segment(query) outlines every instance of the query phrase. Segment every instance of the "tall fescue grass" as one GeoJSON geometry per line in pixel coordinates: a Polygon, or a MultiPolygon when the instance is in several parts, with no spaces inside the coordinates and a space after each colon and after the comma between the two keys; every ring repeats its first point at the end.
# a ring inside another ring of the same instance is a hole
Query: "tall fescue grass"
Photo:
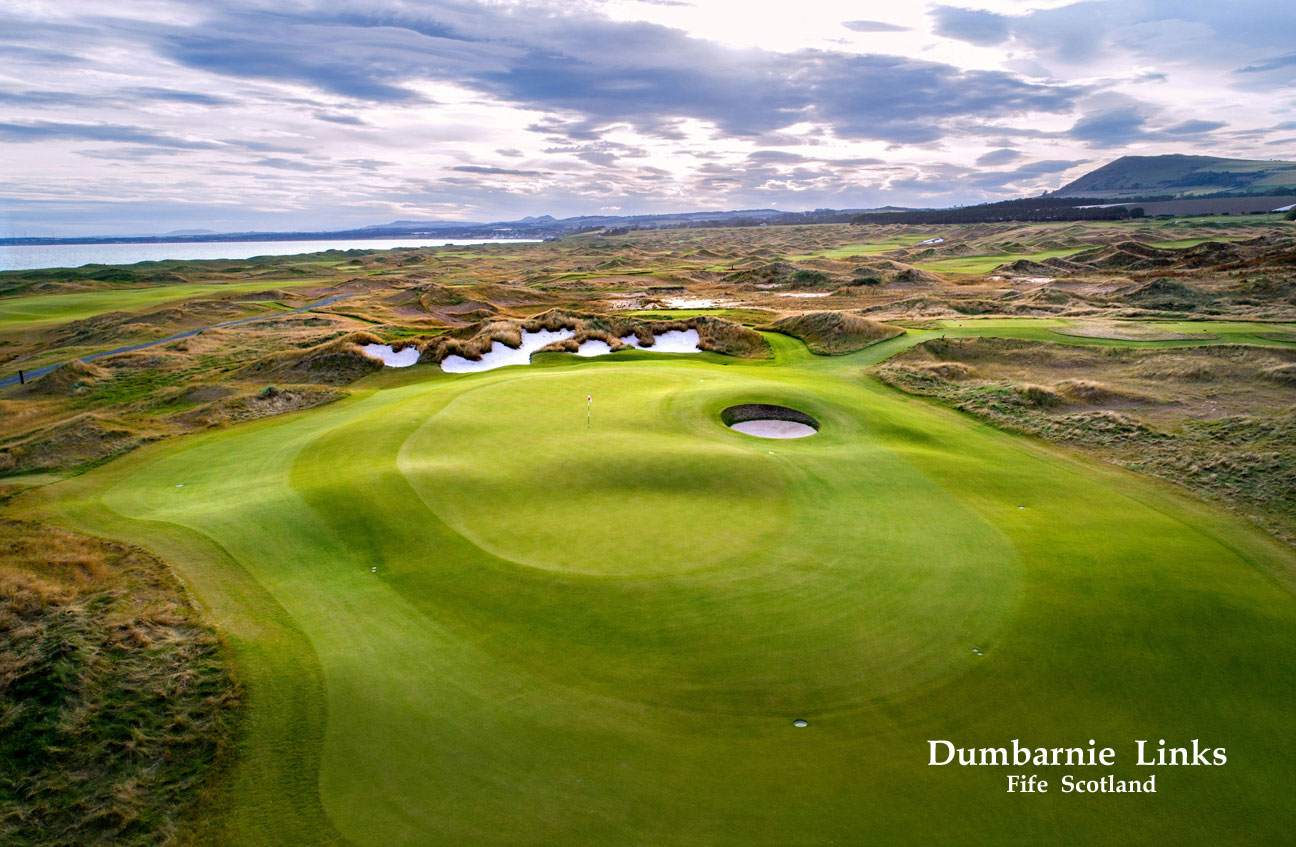
{"type": "Polygon", "coordinates": [[[813,353],[824,355],[833,355],[853,352],[884,340],[898,336],[906,331],[902,328],[888,325],[853,313],[834,311],[819,311],[790,316],[774,322],[772,329],[802,340],[813,353]]]}
{"type": "Polygon", "coordinates": [[[199,621],[180,587],[161,562],[139,549],[31,523],[0,521],[0,843],[30,845],[150,845],[172,843],[229,752],[239,695],[216,635],[199,621]]]}

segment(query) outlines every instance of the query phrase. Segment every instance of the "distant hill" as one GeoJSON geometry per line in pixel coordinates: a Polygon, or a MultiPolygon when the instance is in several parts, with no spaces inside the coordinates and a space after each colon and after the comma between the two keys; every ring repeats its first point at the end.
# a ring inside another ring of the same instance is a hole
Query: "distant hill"
{"type": "Polygon", "coordinates": [[[1114,198],[1151,197],[1167,199],[1208,195],[1221,197],[1254,194],[1279,194],[1296,190],[1296,162],[1251,160],[1171,154],[1155,156],[1125,156],[1086,174],[1049,195],[1055,197],[1114,198]]]}

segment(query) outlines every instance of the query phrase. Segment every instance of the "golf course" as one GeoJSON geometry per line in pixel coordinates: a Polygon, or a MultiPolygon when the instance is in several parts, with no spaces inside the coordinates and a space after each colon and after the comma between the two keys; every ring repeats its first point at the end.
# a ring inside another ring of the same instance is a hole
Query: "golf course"
{"type": "Polygon", "coordinates": [[[1243,520],[1167,484],[999,429],[879,382],[867,369],[920,339],[960,331],[955,321],[843,356],[812,356],[801,341],[766,331],[773,359],[624,351],[590,360],[556,352],[485,373],[447,374],[433,364],[382,370],[351,385],[349,397],[322,407],[149,444],[92,470],[31,491],[14,505],[21,515],[146,547],[170,564],[228,645],[245,695],[235,754],[201,805],[196,842],[248,845],[676,845],[1281,843],[1289,832],[1296,617],[1291,550],[1243,520]],[[1112,768],[1036,768],[1055,788],[1042,795],[1005,794],[1008,769],[929,765],[929,739],[960,746],[1114,747],[1112,768]],[[738,404],[775,404],[814,418],[818,432],[791,440],[752,437],[724,426],[721,412],[738,404]],[[1135,740],[1228,749],[1227,765],[1207,767],[1137,767],[1135,740]],[[1063,774],[1157,781],[1153,794],[1067,794],[1055,789],[1063,774]]]}

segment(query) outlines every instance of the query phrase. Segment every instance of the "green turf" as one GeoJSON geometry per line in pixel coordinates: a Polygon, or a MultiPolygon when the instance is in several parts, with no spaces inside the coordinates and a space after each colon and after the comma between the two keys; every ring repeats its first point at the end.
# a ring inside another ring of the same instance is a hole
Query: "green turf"
{"type": "Polygon", "coordinates": [[[198,283],[127,288],[97,288],[93,290],[73,293],[32,295],[0,299],[0,331],[19,331],[34,327],[87,318],[110,311],[135,311],[162,304],[198,298],[296,287],[320,283],[314,279],[293,279],[230,283],[198,283]]]}
{"type": "Polygon", "coordinates": [[[1147,479],[1080,461],[891,390],[862,375],[868,364],[938,330],[928,329],[844,357],[812,358],[791,338],[769,335],[778,358],[767,364],[703,357],[546,357],[530,367],[451,377],[425,366],[371,377],[353,398],[318,410],[147,447],[90,473],[33,490],[25,499],[63,522],[144,543],[171,561],[233,644],[251,704],[239,761],[208,814],[226,844],[287,844],[658,845],[1285,843],[1292,825],[1290,706],[1296,696],[1296,615],[1290,554],[1251,528],[1147,479]],[[1005,795],[1005,768],[928,767],[926,741],[937,737],[966,746],[1085,744],[1091,738],[1119,749],[1116,775],[1147,778],[1131,757],[1137,737],[1228,748],[1225,768],[1158,768],[1159,793],[1145,796],[1005,795]],[[759,440],[721,427],[718,412],[738,402],[783,402],[818,417],[821,433],[800,441],[759,440]]]}
{"type": "Polygon", "coordinates": [[[895,236],[879,242],[858,242],[798,255],[788,256],[790,260],[797,261],[821,257],[830,258],[845,258],[853,256],[875,255],[914,245],[921,241],[935,237],[923,234],[895,236]]]}

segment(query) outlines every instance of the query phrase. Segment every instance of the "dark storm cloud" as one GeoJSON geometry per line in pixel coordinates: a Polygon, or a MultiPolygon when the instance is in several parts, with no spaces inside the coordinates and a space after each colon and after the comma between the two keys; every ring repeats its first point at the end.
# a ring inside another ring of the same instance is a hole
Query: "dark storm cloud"
{"type": "Polygon", "coordinates": [[[934,32],[938,35],[963,41],[982,46],[996,45],[1009,39],[1009,19],[1002,15],[986,11],[961,8],[949,6],[936,6],[931,13],[935,23],[934,32]]]}
{"type": "Polygon", "coordinates": [[[841,24],[848,29],[857,32],[875,33],[876,32],[892,32],[909,31],[911,28],[879,21],[863,20],[854,20],[852,21],[845,21],[841,24]]]}
{"type": "Polygon", "coordinates": [[[87,141],[124,142],[182,149],[214,149],[221,145],[206,141],[194,141],[156,133],[136,127],[107,124],[82,124],[36,121],[27,123],[0,123],[0,140],[16,142],[36,142],[58,139],[67,139],[87,141]]]}

